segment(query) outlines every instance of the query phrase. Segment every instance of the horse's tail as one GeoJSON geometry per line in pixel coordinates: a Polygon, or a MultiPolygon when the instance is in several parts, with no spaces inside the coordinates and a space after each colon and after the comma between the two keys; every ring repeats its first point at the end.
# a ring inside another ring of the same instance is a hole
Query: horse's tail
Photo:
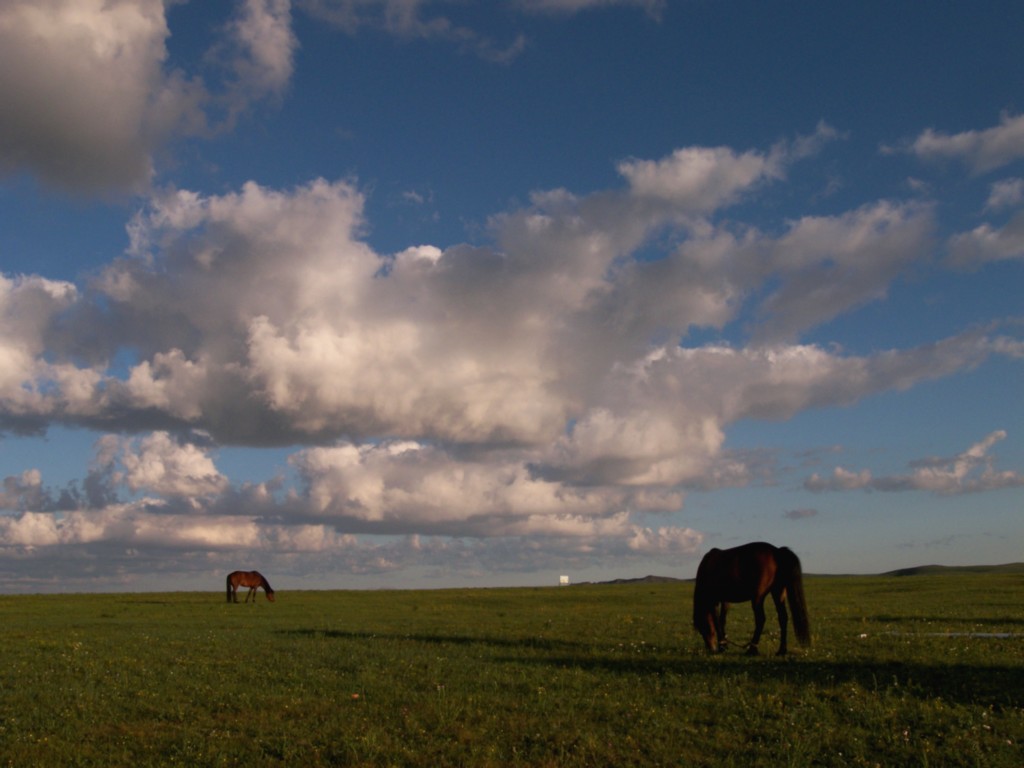
{"type": "Polygon", "coordinates": [[[226,578],[226,596],[227,602],[231,602],[232,600],[231,578],[231,574],[228,574],[226,578]]]}
{"type": "Polygon", "coordinates": [[[796,554],[786,547],[780,547],[776,554],[779,568],[784,578],[788,600],[790,607],[796,636],[801,645],[808,646],[811,642],[811,635],[806,603],[802,582],[802,570],[800,561],[796,554]]]}

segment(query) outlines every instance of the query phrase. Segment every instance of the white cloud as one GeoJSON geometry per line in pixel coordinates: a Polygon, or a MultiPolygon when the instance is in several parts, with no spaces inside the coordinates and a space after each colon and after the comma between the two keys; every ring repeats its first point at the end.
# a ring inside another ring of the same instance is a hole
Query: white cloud
{"type": "Polygon", "coordinates": [[[9,416],[45,416],[51,412],[46,392],[52,382],[60,383],[70,399],[77,395],[81,377],[73,376],[72,367],[46,363],[45,357],[51,340],[49,331],[56,318],[79,298],[77,290],[71,283],[53,281],[34,276],[26,276],[13,279],[0,275],[0,409],[9,416]]]}
{"type": "Polygon", "coordinates": [[[36,547],[53,545],[62,542],[58,530],[58,521],[54,515],[45,513],[25,512],[18,515],[6,515],[0,516],[0,546],[27,548],[30,551],[36,547]]]}
{"type": "Polygon", "coordinates": [[[704,540],[703,535],[691,529],[672,528],[663,526],[657,529],[647,528],[634,528],[634,534],[628,543],[630,549],[638,552],[666,554],[685,554],[692,555],[696,554],[704,540]]]}
{"type": "Polygon", "coordinates": [[[1016,207],[1024,201],[1024,178],[1013,178],[999,181],[992,185],[991,192],[986,204],[986,210],[999,210],[1016,207]]]}
{"type": "MultiPolygon", "coordinates": [[[[762,152],[696,147],[621,165],[623,187],[580,196],[562,188],[535,193],[529,206],[492,217],[489,244],[442,247],[424,243],[382,255],[366,244],[363,193],[351,182],[321,180],[280,191],[249,182],[236,192],[210,196],[183,190],[158,191],[130,224],[131,249],[82,288],[36,277],[0,278],[0,427],[23,430],[57,424],[147,435],[104,438],[75,512],[52,514],[54,493],[15,476],[5,487],[5,504],[21,512],[3,524],[11,547],[46,546],[206,549],[343,553],[348,568],[380,571],[457,556],[476,569],[494,558],[532,565],[561,551],[587,558],[685,555],[700,545],[700,533],[657,516],[680,511],[686,491],[748,485],[764,473],[754,458],[726,450],[727,430],[744,419],[786,419],[811,408],[836,406],[972,368],[993,355],[1020,355],[1021,342],[981,329],[913,348],[858,355],[799,341],[803,333],[884,295],[895,279],[934,253],[932,208],[881,201],[833,215],[809,216],[759,228],[717,219],[727,205],[784,180],[792,164],[835,134],[821,125],[815,134],[762,152]],[[292,456],[288,478],[233,489],[206,445],[306,445],[292,456]],[[689,334],[707,328],[727,330],[734,344],[685,345],[689,334]],[[359,536],[430,536],[431,545],[381,547],[359,536]],[[200,441],[183,438],[193,429],[209,433],[200,441]]],[[[1015,481],[968,456],[969,472],[931,467],[910,477],[922,487],[979,490],[1015,481]]],[[[840,468],[830,477],[808,480],[811,489],[886,488],[886,479],[840,468]]]]}
{"type": "Polygon", "coordinates": [[[872,482],[871,472],[867,470],[862,470],[858,472],[852,472],[840,467],[835,467],[831,477],[823,478],[815,473],[803,483],[806,489],[814,492],[864,489],[870,487],[872,482]]]}
{"type": "Polygon", "coordinates": [[[216,47],[222,54],[222,64],[230,74],[221,88],[211,90],[200,75],[170,68],[166,43],[170,35],[164,0],[8,0],[0,5],[0,99],[6,106],[0,118],[0,172],[30,171],[47,183],[82,195],[146,191],[155,173],[154,157],[175,137],[209,135],[217,112],[227,113],[221,128],[231,127],[236,116],[258,100],[282,94],[290,80],[297,41],[291,29],[290,0],[239,0],[237,11],[216,47]]]}
{"type": "Polygon", "coordinates": [[[1024,473],[996,470],[990,452],[993,446],[1008,436],[1004,430],[998,430],[956,456],[945,458],[931,458],[911,462],[911,473],[904,475],[874,477],[869,470],[852,472],[836,466],[831,478],[822,478],[816,474],[805,480],[804,487],[814,492],[855,490],[900,491],[923,491],[943,495],[956,495],[1024,486],[1024,473]]]}
{"type": "Polygon", "coordinates": [[[771,245],[771,268],[784,277],[781,286],[766,299],[762,306],[763,321],[757,335],[764,340],[788,339],[836,317],[857,306],[884,297],[894,279],[931,249],[934,224],[931,208],[927,206],[878,202],[835,217],[805,217],[791,224],[788,232],[771,245]]]}
{"type": "Polygon", "coordinates": [[[975,173],[985,173],[1024,157],[1024,115],[1012,116],[1004,113],[998,126],[982,130],[971,130],[951,135],[931,129],[926,130],[915,139],[910,148],[911,152],[924,159],[938,158],[959,160],[975,173]]]}
{"type": "Polygon", "coordinates": [[[292,28],[291,0],[238,0],[235,14],[225,27],[223,41],[218,44],[216,50],[223,60],[222,65],[231,73],[221,93],[213,95],[211,106],[221,106],[228,114],[220,130],[231,128],[237,116],[262,100],[281,98],[290,83],[294,68],[294,58],[299,45],[292,28]]]}
{"type": "Polygon", "coordinates": [[[459,24],[446,15],[429,13],[427,9],[440,5],[434,0],[299,0],[298,6],[316,19],[327,22],[351,34],[355,34],[362,27],[381,29],[399,38],[442,41],[456,45],[459,49],[473,53],[486,60],[506,63],[516,58],[524,49],[527,40],[519,35],[510,43],[500,44],[470,26],[459,24]]]}
{"type": "Polygon", "coordinates": [[[620,164],[618,170],[629,182],[632,194],[639,197],[663,200],[686,211],[709,212],[734,201],[739,194],[757,183],[767,179],[779,178],[781,171],[778,159],[751,151],[739,155],[727,147],[713,148],[688,148],[675,151],[670,157],[659,161],[641,160],[629,160],[620,164]]]}
{"type": "Polygon", "coordinates": [[[576,483],[613,483],[621,485],[718,487],[749,482],[748,469],[731,463],[722,453],[726,427],[743,419],[785,420],[809,408],[847,405],[879,392],[906,389],[919,382],[969,368],[993,353],[996,342],[973,332],[918,349],[892,351],[869,357],[845,356],[810,345],[738,348],[715,346],[695,348],[665,347],[634,366],[620,367],[605,380],[605,407],[592,407],[538,461],[545,476],[569,479],[576,483]]]}
{"type": "Polygon", "coordinates": [[[669,203],[675,213],[709,213],[736,202],[740,196],[765,183],[782,179],[792,162],[817,154],[827,142],[836,139],[839,133],[822,121],[811,135],[799,137],[791,143],[779,143],[767,153],[751,150],[739,153],[728,147],[691,147],[678,149],[669,156],[658,160],[629,159],[618,164],[618,171],[629,182],[631,194],[641,200],[654,200],[669,203]]]}
{"type": "Polygon", "coordinates": [[[78,191],[136,189],[146,186],[152,173],[152,151],[174,132],[194,130],[204,121],[198,108],[204,99],[203,88],[176,72],[165,71],[167,28],[162,0],[9,0],[0,7],[0,99],[7,105],[0,120],[0,168],[33,170],[48,182],[78,191]]]}
{"type": "MultiPolygon", "coordinates": [[[[303,479],[305,497],[309,499],[310,514],[339,522],[369,524],[374,531],[396,533],[459,533],[479,536],[528,535],[555,531],[568,536],[573,529],[590,536],[600,520],[610,519],[632,505],[631,493],[614,487],[575,487],[533,476],[523,461],[510,457],[471,461],[453,458],[447,451],[413,442],[398,442],[359,446],[349,444],[302,450],[291,459],[303,479]]],[[[682,504],[679,495],[667,494],[658,499],[670,509],[682,504]]],[[[647,497],[640,502],[648,507],[653,501],[647,497]]]]}
{"type": "Polygon", "coordinates": [[[275,552],[279,554],[337,552],[354,545],[357,539],[339,534],[323,526],[278,526],[265,524],[255,518],[210,515],[200,516],[165,513],[151,499],[143,502],[112,505],[102,510],[86,510],[56,514],[31,512],[0,516],[0,548],[19,547],[31,549],[60,546],[71,551],[85,547],[149,548],[158,550],[207,551],[226,550],[275,552]]]}
{"type": "Polygon", "coordinates": [[[530,12],[549,12],[569,14],[591,9],[616,6],[635,6],[643,9],[652,16],[657,18],[666,6],[666,0],[514,0],[515,4],[530,12]]]}
{"type": "Polygon", "coordinates": [[[173,349],[166,353],[156,353],[151,361],[143,361],[131,369],[121,389],[129,406],[140,411],[153,410],[165,413],[172,418],[187,422],[199,420],[203,416],[201,405],[203,393],[209,377],[209,372],[203,363],[186,360],[181,350],[173,349]]]}
{"type": "Polygon", "coordinates": [[[41,474],[38,469],[30,469],[22,472],[20,476],[11,476],[4,478],[0,494],[0,509],[16,510],[21,509],[37,509],[41,507],[42,501],[42,483],[41,474]]]}
{"type": "Polygon", "coordinates": [[[530,450],[547,476],[637,486],[741,479],[743,471],[720,463],[724,429],[738,418],[783,418],[810,406],[853,402],[872,393],[961,369],[1002,350],[983,336],[950,339],[928,348],[855,359],[794,342],[801,334],[869,300],[883,297],[894,278],[931,252],[932,214],[928,207],[879,202],[836,216],[804,217],[775,237],[750,228],[733,231],[691,214],[708,213],[807,151],[801,140],[746,159],[732,152],[692,150],[647,163],[628,188],[578,197],[561,189],[536,195],[533,206],[494,217],[489,247],[417,245],[390,256],[376,253],[362,240],[364,196],[350,183],[318,180],[291,190],[272,190],[250,182],[238,192],[213,197],[180,190],[159,194],[131,223],[131,254],[108,265],[87,292],[34,278],[0,284],[0,309],[13,318],[0,345],[11,361],[0,391],[9,393],[2,415],[118,429],[203,428],[224,444],[285,444],[313,440],[396,438],[485,447],[516,446],[530,450]],[[751,347],[681,349],[676,342],[697,327],[723,328],[748,314],[760,319],[751,347]],[[660,259],[638,254],[682,216],[686,226],[669,236],[660,259]],[[106,367],[126,346],[137,356],[124,375],[106,367]],[[700,172],[692,176],[678,163],[683,156],[700,157],[700,172]]]}
{"type": "Polygon", "coordinates": [[[155,432],[137,441],[128,440],[124,443],[119,459],[121,470],[115,474],[116,480],[122,482],[134,492],[140,491],[168,497],[198,498],[215,495],[227,489],[228,481],[217,469],[205,451],[192,444],[175,442],[167,432],[155,432]]]}
{"type": "Polygon", "coordinates": [[[948,248],[950,263],[955,266],[967,268],[976,267],[989,262],[1024,258],[1024,211],[1015,215],[1006,225],[1000,228],[985,223],[968,232],[955,235],[950,239],[948,248]]]}
{"type": "MultiPolygon", "coordinates": [[[[479,30],[472,22],[462,23],[459,19],[460,4],[444,0],[298,0],[296,6],[317,20],[326,22],[352,35],[365,28],[381,30],[402,40],[430,40],[453,45],[461,51],[474,54],[486,60],[501,63],[511,62],[523,53],[529,43],[523,34],[514,35],[508,42],[501,42],[479,30]]],[[[667,4],[665,0],[505,0],[510,10],[535,14],[540,13],[570,15],[592,9],[617,6],[637,7],[657,20],[667,4]]]]}
{"type": "Polygon", "coordinates": [[[241,79],[250,89],[278,95],[289,83],[293,70],[293,59],[298,43],[291,27],[291,0],[244,0],[241,4],[239,13],[229,26],[232,36],[242,52],[235,65],[241,79]]]}

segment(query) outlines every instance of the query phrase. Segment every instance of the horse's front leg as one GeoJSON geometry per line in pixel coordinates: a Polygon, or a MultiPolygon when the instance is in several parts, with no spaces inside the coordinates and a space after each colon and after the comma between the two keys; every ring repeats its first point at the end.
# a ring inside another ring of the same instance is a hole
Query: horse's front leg
{"type": "Polygon", "coordinates": [[[754,633],[751,640],[747,646],[747,655],[758,655],[758,646],[764,627],[766,620],[764,606],[764,596],[753,599],[752,603],[755,621],[755,626],[754,633]]]}
{"type": "Polygon", "coordinates": [[[718,616],[717,627],[718,642],[719,648],[724,650],[729,644],[726,632],[726,622],[729,603],[723,602],[718,616]]]}

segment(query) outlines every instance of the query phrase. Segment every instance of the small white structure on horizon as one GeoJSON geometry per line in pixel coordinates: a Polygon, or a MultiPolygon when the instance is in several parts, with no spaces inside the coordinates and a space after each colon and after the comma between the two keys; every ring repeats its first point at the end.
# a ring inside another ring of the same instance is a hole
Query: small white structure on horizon
{"type": "Polygon", "coordinates": [[[567,575],[560,575],[559,582],[560,586],[566,586],[570,584],[570,577],[567,575]]]}

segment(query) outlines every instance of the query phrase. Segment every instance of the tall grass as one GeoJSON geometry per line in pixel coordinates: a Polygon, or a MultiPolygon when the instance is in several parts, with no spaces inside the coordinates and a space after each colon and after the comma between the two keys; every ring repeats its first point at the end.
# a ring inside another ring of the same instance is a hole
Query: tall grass
{"type": "MultiPolygon", "coordinates": [[[[811,650],[785,658],[747,658],[737,651],[709,658],[689,625],[691,584],[587,586],[565,588],[370,592],[279,592],[276,604],[230,605],[217,593],[0,597],[0,764],[16,766],[145,766],[378,765],[387,766],[872,765],[1021,766],[1024,732],[1024,576],[1011,574],[945,574],[908,577],[808,578],[805,586],[816,640],[811,650]]],[[[748,606],[736,606],[730,615],[730,633],[736,641],[753,630],[748,606]]],[[[763,650],[778,640],[772,608],[763,650]]]]}

